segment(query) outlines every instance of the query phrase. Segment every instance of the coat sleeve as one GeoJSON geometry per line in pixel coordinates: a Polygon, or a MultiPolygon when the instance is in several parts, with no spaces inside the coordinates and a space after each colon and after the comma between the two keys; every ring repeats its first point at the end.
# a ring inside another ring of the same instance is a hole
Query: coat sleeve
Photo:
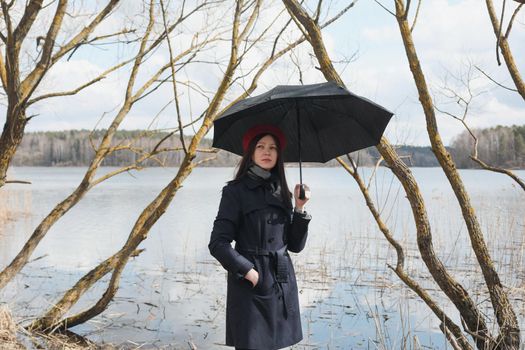
{"type": "Polygon", "coordinates": [[[241,212],[239,200],[235,194],[234,188],[228,185],[223,188],[221,201],[219,207],[218,213],[214,222],[208,247],[211,255],[215,257],[227,271],[234,274],[237,278],[242,279],[248,271],[255,266],[237,251],[232,248],[231,243],[236,237],[240,225],[241,212]]]}
{"type": "Polygon", "coordinates": [[[288,229],[288,236],[287,240],[288,250],[292,252],[297,253],[301,252],[305,246],[308,234],[308,225],[311,219],[311,216],[305,212],[306,213],[300,213],[293,211],[292,221],[288,229]]]}

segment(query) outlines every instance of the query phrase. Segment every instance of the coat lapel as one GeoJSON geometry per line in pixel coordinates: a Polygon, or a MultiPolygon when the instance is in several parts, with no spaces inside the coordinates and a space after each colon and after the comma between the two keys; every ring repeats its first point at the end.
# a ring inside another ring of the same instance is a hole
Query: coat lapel
{"type": "Polygon", "coordinates": [[[279,207],[283,209],[287,212],[290,210],[281,200],[272,195],[271,191],[265,188],[266,184],[263,180],[258,180],[247,175],[242,178],[243,183],[246,185],[249,190],[254,191],[260,186],[264,194],[264,200],[266,204],[279,207]]]}

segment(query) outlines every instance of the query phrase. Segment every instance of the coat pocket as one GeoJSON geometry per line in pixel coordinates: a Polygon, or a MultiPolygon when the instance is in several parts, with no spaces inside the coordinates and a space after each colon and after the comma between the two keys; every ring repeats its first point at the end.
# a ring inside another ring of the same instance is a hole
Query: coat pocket
{"type": "Polygon", "coordinates": [[[257,257],[254,261],[255,268],[259,274],[259,278],[257,284],[253,287],[252,292],[253,295],[265,296],[269,294],[274,292],[274,281],[268,266],[267,264],[268,262],[264,259],[257,259],[257,257]]]}

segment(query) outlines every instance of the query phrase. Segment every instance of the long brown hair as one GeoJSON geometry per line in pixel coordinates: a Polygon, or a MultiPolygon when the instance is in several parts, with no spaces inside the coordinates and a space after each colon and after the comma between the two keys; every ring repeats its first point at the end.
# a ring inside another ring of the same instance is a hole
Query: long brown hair
{"type": "Polygon", "coordinates": [[[259,140],[268,135],[272,137],[277,146],[277,161],[275,166],[271,169],[271,173],[279,179],[281,188],[281,192],[280,194],[283,201],[288,207],[292,208],[292,204],[291,200],[292,196],[287,184],[284,167],[284,163],[282,159],[282,151],[279,139],[270,133],[262,133],[252,138],[238,166],[238,169],[233,181],[237,181],[247,174],[248,170],[254,163],[252,159],[257,143],[259,140]]]}

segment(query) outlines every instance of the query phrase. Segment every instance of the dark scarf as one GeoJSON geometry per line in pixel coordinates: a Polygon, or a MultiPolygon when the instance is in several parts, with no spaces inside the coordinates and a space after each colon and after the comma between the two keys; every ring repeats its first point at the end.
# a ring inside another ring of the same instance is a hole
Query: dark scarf
{"type": "Polygon", "coordinates": [[[264,169],[254,163],[248,168],[247,175],[256,180],[262,181],[269,185],[270,190],[273,196],[278,199],[282,201],[281,188],[279,177],[271,172],[264,169]]]}

